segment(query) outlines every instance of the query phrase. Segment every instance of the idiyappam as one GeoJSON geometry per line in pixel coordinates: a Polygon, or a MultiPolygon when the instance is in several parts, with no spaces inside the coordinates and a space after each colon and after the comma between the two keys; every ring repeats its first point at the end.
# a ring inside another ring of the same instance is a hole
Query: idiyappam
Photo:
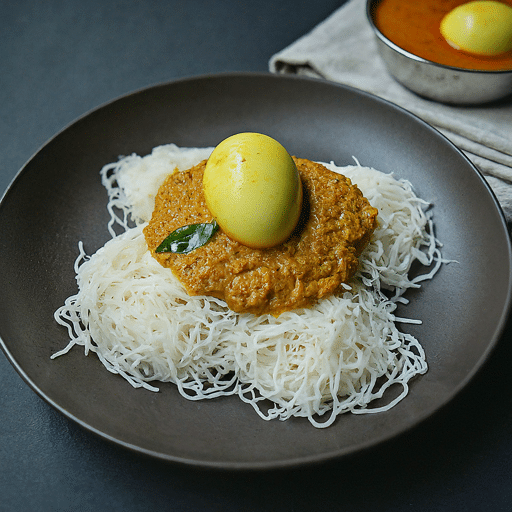
{"type": "Polygon", "coordinates": [[[410,380],[427,371],[426,355],[418,339],[398,329],[396,323],[420,323],[419,319],[396,318],[397,303],[408,303],[403,293],[435,275],[442,262],[439,243],[434,235],[430,205],[416,195],[410,182],[359,164],[338,168],[332,161],[325,166],[350,178],[379,212],[377,229],[361,257],[358,271],[342,294],[322,299],[312,307],[283,313],[277,317],[234,313],[219,299],[203,296],[189,296],[170,269],[162,267],[148,251],[142,230],[151,216],[158,187],[169,173],[187,169],[209,156],[213,148],[182,148],[170,143],[156,148],[144,158],[133,153],[101,169],[101,178],[108,195],[108,208],[111,218],[108,228],[112,238],[94,254],[88,257],[81,241],[75,267],[78,290],[55,313],[55,320],[67,328],[70,340],[67,346],[52,357],[63,355],[76,345],[84,347],[85,354],[94,353],[108,370],[123,377],[133,386],[158,391],[157,383],[173,382],[185,398],[195,400],[233,395],[250,404],[263,419],[287,419],[294,416],[307,418],[312,425],[321,428],[331,425],[339,415],[348,412],[355,414],[374,413],[390,409],[407,395],[410,380]],[[413,279],[408,276],[415,260],[424,266],[426,271],[413,279]],[[385,393],[392,386],[401,389],[386,400],[385,393]]]}

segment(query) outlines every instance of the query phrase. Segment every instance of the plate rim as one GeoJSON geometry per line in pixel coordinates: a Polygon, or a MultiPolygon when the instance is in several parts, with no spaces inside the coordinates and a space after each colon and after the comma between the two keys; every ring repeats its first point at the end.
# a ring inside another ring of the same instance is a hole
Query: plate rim
{"type": "MultiPolygon", "coordinates": [[[[133,452],[167,462],[182,464],[192,467],[232,470],[264,470],[295,467],[321,463],[366,451],[405,434],[442,410],[459,395],[482,369],[499,342],[507,325],[512,307],[512,287],[510,286],[494,333],[478,361],[473,366],[471,370],[434,410],[419,415],[405,427],[396,432],[347,448],[332,452],[291,458],[285,460],[235,462],[200,460],[167,454],[141,447],[110,435],[79,418],[50,398],[26,373],[9,349],[5,341],[0,336],[0,345],[6,357],[16,371],[35,393],[56,410],[85,430],[115,445],[120,446],[133,452]]],[[[415,114],[395,103],[354,87],[322,79],[302,76],[255,72],[227,72],[223,73],[194,75],[148,85],[123,94],[100,104],[77,117],[44,142],[21,167],[12,179],[0,198],[0,216],[6,199],[22,175],[28,172],[31,163],[37,158],[41,151],[73,126],[97,112],[127,98],[158,89],[186,83],[215,79],[239,79],[245,77],[275,80],[306,81],[344,90],[348,90],[381,102],[406,115],[433,131],[464,159],[482,183],[491,197],[501,220],[500,229],[503,233],[506,242],[509,267],[508,282],[512,283],[512,244],[504,212],[493,190],[483,174],[463,152],[441,132],[415,114]]]]}

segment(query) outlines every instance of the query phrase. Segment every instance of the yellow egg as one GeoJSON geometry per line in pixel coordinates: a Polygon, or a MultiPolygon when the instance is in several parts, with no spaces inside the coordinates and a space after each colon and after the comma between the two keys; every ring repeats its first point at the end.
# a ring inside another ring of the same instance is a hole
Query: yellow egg
{"type": "Polygon", "coordinates": [[[300,216],[302,200],[302,185],[295,163],[284,147],[271,137],[257,133],[240,133],[223,140],[214,150],[207,162],[203,179],[203,186],[207,206],[223,231],[231,238],[247,246],[255,248],[265,248],[280,244],[288,238],[294,229],[300,216]]]}
{"type": "Polygon", "coordinates": [[[444,16],[440,25],[440,29],[443,36],[450,45],[457,49],[478,55],[487,56],[494,56],[512,50],[512,7],[496,1],[474,1],[458,6],[444,16]]]}

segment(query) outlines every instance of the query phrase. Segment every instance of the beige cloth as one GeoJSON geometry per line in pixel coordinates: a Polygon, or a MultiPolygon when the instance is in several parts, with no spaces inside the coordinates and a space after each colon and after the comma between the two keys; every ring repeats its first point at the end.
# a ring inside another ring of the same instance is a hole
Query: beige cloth
{"type": "Polygon", "coordinates": [[[442,133],[464,152],[483,174],[494,191],[504,211],[508,221],[512,223],[512,99],[483,106],[460,107],[445,105],[421,98],[404,88],[389,75],[378,53],[375,38],[366,16],[366,0],[350,0],[310,32],[272,57],[269,63],[270,71],[277,73],[290,73],[321,78],[345,84],[374,94],[401,106],[418,116],[442,133]]]}

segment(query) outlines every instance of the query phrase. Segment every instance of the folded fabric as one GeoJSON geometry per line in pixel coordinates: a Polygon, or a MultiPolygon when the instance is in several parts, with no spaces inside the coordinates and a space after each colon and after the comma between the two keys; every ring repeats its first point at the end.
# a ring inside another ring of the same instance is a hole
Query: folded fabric
{"type": "Polygon", "coordinates": [[[374,94],[407,109],[437,129],[461,149],[485,177],[496,195],[504,211],[508,221],[512,223],[512,97],[498,102],[480,106],[451,106],[421,98],[402,86],[391,77],[379,55],[374,34],[366,17],[366,0],[350,0],[310,32],[272,57],[269,63],[270,72],[291,73],[322,78],[351,86],[374,94]]]}

